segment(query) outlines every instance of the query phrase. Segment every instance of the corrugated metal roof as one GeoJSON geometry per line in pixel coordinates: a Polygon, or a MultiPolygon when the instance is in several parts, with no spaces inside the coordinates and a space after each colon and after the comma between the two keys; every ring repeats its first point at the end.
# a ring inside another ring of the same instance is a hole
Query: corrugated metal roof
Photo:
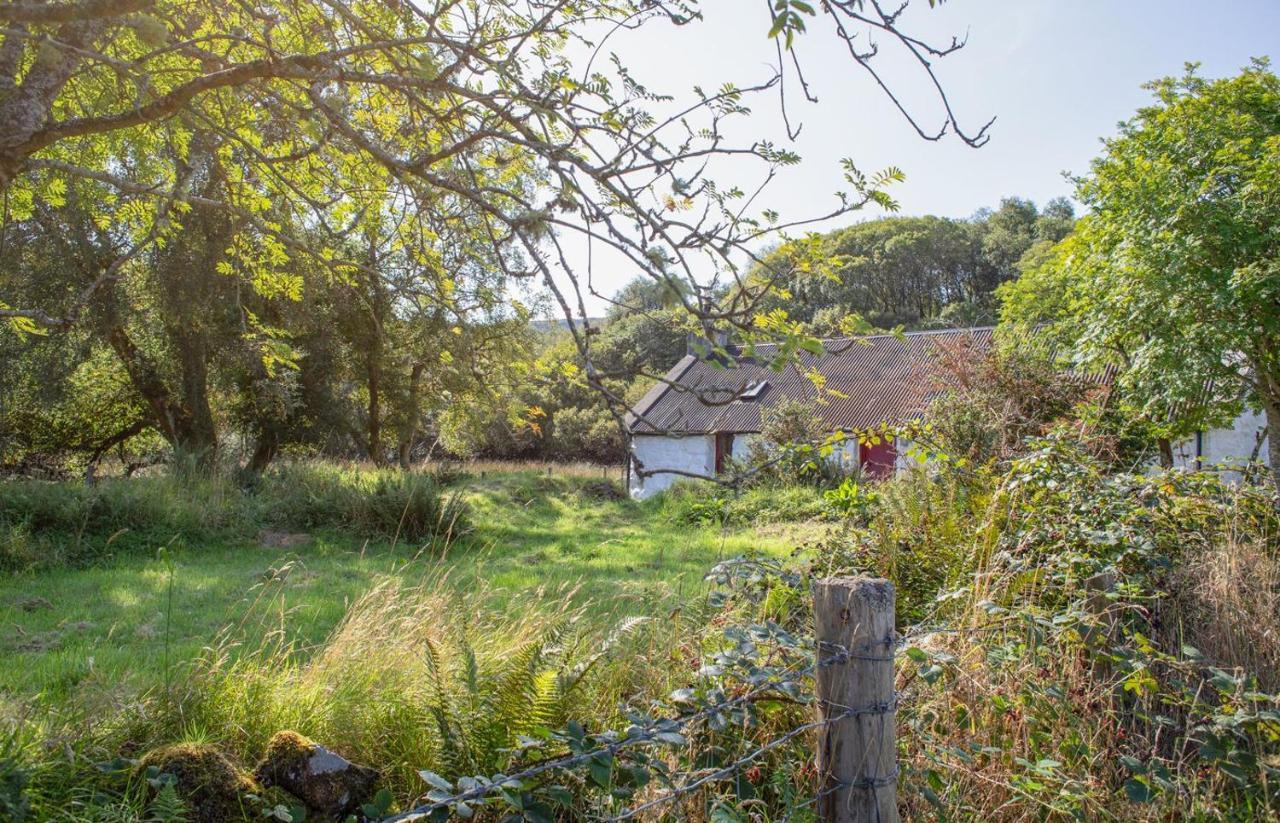
{"type": "MultiPolygon", "coordinates": [[[[969,348],[983,354],[991,348],[992,328],[976,328],[823,340],[824,354],[817,356],[806,353],[777,371],[766,365],[776,353],[776,345],[756,345],[754,362],[740,361],[731,368],[718,368],[709,361],[686,356],[637,404],[629,420],[634,433],[758,432],[761,428],[761,409],[784,399],[813,399],[819,392],[807,373],[815,370],[825,378],[826,401],[816,406],[827,430],[859,430],[912,417],[922,411],[928,400],[927,368],[940,354],[940,346],[969,348]],[[760,380],[768,384],[752,399],[740,399],[742,391],[760,380]]],[[[742,350],[731,349],[736,358],[742,350]]]]}

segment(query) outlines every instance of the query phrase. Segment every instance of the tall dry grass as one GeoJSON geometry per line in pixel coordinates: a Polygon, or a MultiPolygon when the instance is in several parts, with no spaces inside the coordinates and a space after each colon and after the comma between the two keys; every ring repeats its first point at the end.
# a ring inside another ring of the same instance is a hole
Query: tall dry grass
{"type": "Polygon", "coordinates": [[[623,696],[665,693],[669,682],[643,662],[646,654],[660,655],[679,638],[670,625],[660,633],[644,620],[632,619],[605,626],[586,624],[587,605],[573,606],[573,590],[531,591],[498,610],[484,589],[458,590],[443,573],[431,572],[416,586],[385,580],[352,604],[343,620],[320,646],[309,650],[283,642],[290,618],[273,595],[264,593],[247,619],[228,629],[198,668],[168,714],[157,714],[150,723],[156,742],[178,729],[199,730],[199,736],[252,763],[274,733],[288,728],[321,742],[357,762],[376,766],[401,803],[407,804],[427,789],[417,772],[425,768],[448,777],[502,772],[519,757],[521,738],[539,739],[573,719],[599,726],[615,718],[623,696]],[[258,632],[277,623],[258,647],[242,649],[236,637],[258,632]]]}
{"type": "Polygon", "coordinates": [[[1175,613],[1166,625],[1179,641],[1191,645],[1222,667],[1251,673],[1258,678],[1260,690],[1280,693],[1280,554],[1277,550],[1277,536],[1244,529],[1239,522],[1230,524],[1222,539],[1189,554],[1174,572],[1171,586],[1175,613]]]}

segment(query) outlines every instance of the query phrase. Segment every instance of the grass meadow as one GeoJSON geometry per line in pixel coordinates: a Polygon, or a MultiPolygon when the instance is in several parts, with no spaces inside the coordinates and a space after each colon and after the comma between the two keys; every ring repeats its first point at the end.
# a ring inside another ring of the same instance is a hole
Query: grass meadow
{"type": "MultiPolygon", "coordinates": [[[[1062,820],[1273,819],[1278,805],[1280,519],[1269,488],[1226,486],[1208,473],[1116,474],[1078,444],[1051,438],[1001,471],[960,469],[828,491],[792,484],[761,484],[736,494],[710,485],[681,485],[654,500],[634,502],[597,469],[497,465],[411,474],[326,463],[282,464],[253,485],[172,475],[83,483],[0,483],[0,788],[0,817],[93,821],[208,820],[191,785],[180,786],[186,816],[170,814],[139,768],[168,752],[222,758],[242,775],[262,761],[280,731],[296,732],[378,770],[390,812],[415,806],[431,782],[499,774],[565,749],[568,733],[608,735],[644,716],[681,716],[694,701],[743,693],[763,667],[792,661],[813,629],[808,586],[814,577],[853,572],[889,577],[897,589],[898,628],[908,640],[897,660],[899,805],[905,819],[1062,820]],[[1091,584],[1101,573],[1116,581],[1101,602],[1091,584]]],[[[684,779],[752,753],[753,768],[686,798],[681,820],[746,820],[758,808],[789,817],[814,790],[816,733],[764,750],[811,716],[810,704],[787,694],[761,701],[743,721],[715,727],[710,719],[657,756],[684,779]]],[[[605,778],[570,769],[531,789],[572,820],[660,795],[662,783],[620,784],[646,761],[617,759],[605,778]]],[[[272,815],[256,793],[234,793],[245,820],[272,815]]],[[[493,797],[478,820],[500,819],[506,800],[493,797]]]]}
{"type": "MultiPolygon", "coordinates": [[[[6,699],[52,705],[125,700],[168,679],[181,678],[192,662],[234,630],[237,642],[252,648],[266,636],[278,636],[302,654],[326,638],[358,598],[390,582],[412,587],[427,582],[457,593],[457,608],[469,612],[504,612],[516,598],[546,596],[583,609],[582,620],[605,626],[631,615],[657,616],[704,590],[703,575],[719,558],[743,554],[785,555],[820,526],[802,523],[760,529],[679,522],[658,504],[633,502],[609,491],[598,469],[580,468],[570,472],[495,464],[467,474],[453,489],[469,504],[470,531],[448,540],[411,541],[384,534],[364,535],[332,526],[310,530],[303,545],[263,546],[263,517],[223,523],[217,529],[153,527],[144,533],[77,534],[69,530],[41,536],[36,550],[55,553],[66,542],[111,543],[89,547],[92,561],[21,570],[0,580],[0,691],[6,699]]],[[[197,484],[179,508],[208,506],[209,488],[197,484]]]]}

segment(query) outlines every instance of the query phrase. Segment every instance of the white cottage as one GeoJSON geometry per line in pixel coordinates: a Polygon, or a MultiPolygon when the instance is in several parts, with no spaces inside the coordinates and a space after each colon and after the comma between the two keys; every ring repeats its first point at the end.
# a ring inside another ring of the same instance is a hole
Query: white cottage
{"type": "MultiPolygon", "coordinates": [[[[825,340],[822,355],[801,354],[799,364],[776,371],[767,366],[776,351],[769,345],[757,345],[755,361],[744,359],[741,351],[731,350],[736,362],[730,369],[689,352],[637,403],[628,418],[630,435],[629,492],[634,498],[646,498],[665,489],[680,478],[712,478],[724,471],[727,457],[743,458],[751,441],[761,430],[761,411],[783,398],[810,399],[818,393],[807,372],[813,369],[822,374],[831,393],[817,409],[826,431],[854,434],[887,423],[900,423],[919,415],[927,404],[930,367],[945,350],[950,357],[969,349],[977,356],[990,350],[993,329],[985,327],[825,340]]],[[[1246,411],[1231,428],[1203,432],[1174,448],[1175,464],[1192,468],[1240,465],[1256,453],[1266,453],[1264,419],[1246,411]]],[[[901,440],[861,446],[851,437],[836,458],[872,477],[891,475],[908,465],[910,444],[901,440]]]]}
{"type": "MultiPolygon", "coordinates": [[[[761,411],[782,399],[811,399],[818,393],[807,372],[813,369],[823,375],[829,396],[817,409],[826,431],[856,433],[887,423],[902,422],[920,414],[926,402],[927,369],[939,354],[939,346],[968,348],[983,354],[991,347],[991,327],[825,340],[823,355],[802,354],[798,363],[776,371],[767,365],[775,353],[773,346],[757,345],[755,361],[743,360],[740,351],[732,351],[737,362],[731,369],[689,353],[638,402],[629,417],[631,460],[628,475],[631,496],[642,499],[663,490],[682,477],[711,478],[723,471],[727,457],[744,457],[752,439],[761,432],[761,411]]],[[[908,461],[905,442],[860,445],[851,438],[837,458],[873,477],[891,475],[908,461]]]]}

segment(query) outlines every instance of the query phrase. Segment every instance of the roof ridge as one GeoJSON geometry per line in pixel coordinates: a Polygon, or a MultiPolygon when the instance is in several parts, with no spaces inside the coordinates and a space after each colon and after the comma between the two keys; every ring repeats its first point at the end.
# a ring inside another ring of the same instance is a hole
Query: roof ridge
{"type": "MultiPolygon", "coordinates": [[[[906,331],[898,333],[885,332],[863,335],[854,335],[826,338],[819,338],[819,342],[824,345],[836,343],[884,338],[913,337],[963,333],[972,333],[988,331],[993,331],[998,327],[992,325],[986,326],[906,331]]],[[[755,344],[757,348],[761,346],[778,346],[778,342],[766,342],[755,344]]],[[[735,344],[732,349],[742,350],[745,346],[741,344],[735,344]]]]}

